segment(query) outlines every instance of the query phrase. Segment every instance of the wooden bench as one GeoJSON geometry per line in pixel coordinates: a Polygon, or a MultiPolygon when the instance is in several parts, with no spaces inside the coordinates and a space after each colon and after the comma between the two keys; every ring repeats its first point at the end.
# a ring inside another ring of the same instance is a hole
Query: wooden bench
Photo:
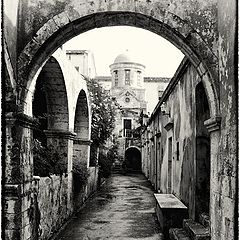
{"type": "Polygon", "coordinates": [[[162,231],[165,236],[168,236],[169,229],[173,227],[175,228],[182,227],[183,223],[183,219],[189,218],[188,217],[188,210],[186,206],[176,197],[172,194],[154,194],[154,195],[156,202],[156,207],[155,209],[158,220],[162,231]]]}

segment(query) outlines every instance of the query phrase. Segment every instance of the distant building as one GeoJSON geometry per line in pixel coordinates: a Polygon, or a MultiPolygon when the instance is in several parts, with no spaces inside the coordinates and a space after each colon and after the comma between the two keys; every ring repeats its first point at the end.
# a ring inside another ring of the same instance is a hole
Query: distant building
{"type": "Polygon", "coordinates": [[[148,114],[153,110],[158,101],[168,84],[170,80],[169,78],[154,77],[145,77],[145,66],[139,62],[139,60],[134,57],[127,51],[118,55],[110,66],[110,70],[111,76],[97,76],[96,78],[103,88],[110,93],[111,97],[115,100],[120,107],[121,110],[117,111],[114,133],[115,138],[119,141],[119,155],[127,161],[127,168],[135,170],[141,170],[141,154],[140,149],[141,145],[140,136],[140,125],[139,121],[141,116],[148,114]]]}
{"type": "Polygon", "coordinates": [[[66,53],[67,59],[71,61],[71,62],[78,72],[82,74],[83,76],[91,78],[95,78],[96,76],[96,70],[94,57],[93,53],[89,50],[66,50],[66,53]]]}
{"type": "Polygon", "coordinates": [[[128,159],[128,167],[137,170],[141,170],[141,154],[140,149],[141,145],[140,134],[140,125],[139,121],[141,116],[150,115],[168,84],[171,78],[153,77],[145,77],[145,66],[135,57],[128,51],[118,55],[110,66],[110,70],[111,76],[96,76],[96,71],[93,54],[89,51],[85,50],[67,50],[66,53],[67,57],[75,67],[79,73],[87,77],[94,78],[99,82],[106,91],[108,91],[113,100],[116,101],[117,105],[115,128],[113,132],[114,137],[119,143],[119,156],[123,159],[128,159]]]}

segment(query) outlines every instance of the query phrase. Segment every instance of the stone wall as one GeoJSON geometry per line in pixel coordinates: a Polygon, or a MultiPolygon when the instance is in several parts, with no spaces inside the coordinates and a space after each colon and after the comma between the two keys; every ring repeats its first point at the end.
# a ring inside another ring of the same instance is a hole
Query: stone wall
{"type": "Polygon", "coordinates": [[[41,177],[37,184],[35,186],[35,190],[37,194],[37,200],[40,216],[40,233],[41,231],[40,239],[47,239],[54,233],[59,229],[69,216],[70,210],[68,207],[68,177],[63,175],[61,176],[51,175],[51,177],[41,177]]]}
{"type": "MultiPolygon", "coordinates": [[[[92,193],[93,193],[97,190],[98,182],[98,174],[99,168],[97,167],[89,167],[88,169],[89,173],[89,177],[86,185],[85,186],[81,186],[79,190],[78,191],[74,190],[73,191],[73,197],[74,209],[77,210],[79,209],[92,193]]],[[[74,182],[74,179],[73,180],[74,182]]]]}
{"type": "Polygon", "coordinates": [[[40,234],[39,239],[48,239],[61,228],[63,224],[67,221],[70,216],[72,212],[72,208],[73,206],[76,211],[81,207],[91,194],[95,192],[97,188],[98,174],[98,167],[89,167],[89,178],[87,184],[80,189],[76,196],[73,196],[73,202],[74,206],[69,205],[68,201],[69,181],[69,177],[65,175],[51,175],[51,177],[42,177],[34,182],[36,197],[37,195],[35,206],[37,214],[36,215],[36,219],[40,218],[40,225],[36,226],[40,234]]]}

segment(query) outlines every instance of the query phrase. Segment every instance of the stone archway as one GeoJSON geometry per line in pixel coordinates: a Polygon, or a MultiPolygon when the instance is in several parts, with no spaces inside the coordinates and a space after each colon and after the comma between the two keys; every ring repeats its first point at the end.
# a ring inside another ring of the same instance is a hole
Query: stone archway
{"type": "Polygon", "coordinates": [[[68,100],[64,77],[60,66],[58,62],[54,57],[50,57],[41,70],[41,71],[37,78],[34,93],[30,91],[29,95],[33,97],[32,109],[32,113],[34,117],[38,118],[40,126],[33,131],[33,138],[37,139],[45,145],[52,144],[56,146],[61,145],[61,151],[68,152],[67,143],[63,139],[65,134],[68,130],[69,126],[69,121],[68,100]]]}
{"type": "Polygon", "coordinates": [[[142,169],[141,152],[137,147],[133,146],[130,146],[132,147],[127,148],[125,152],[125,161],[126,167],[128,171],[140,172],[142,169]]]}
{"type": "MultiPolygon", "coordinates": [[[[217,40],[217,31],[215,28],[217,20],[216,13],[217,9],[215,3],[209,3],[200,1],[193,4],[189,1],[182,1],[179,9],[177,1],[170,3],[167,1],[129,1],[128,3],[119,0],[117,5],[108,1],[104,3],[99,0],[86,3],[86,1],[71,1],[72,5],[54,13],[44,16],[44,21],[39,24],[35,29],[31,29],[31,34],[26,37],[20,54],[18,60],[18,101],[20,109],[24,109],[24,113],[28,113],[25,104],[30,86],[38,71],[53,52],[64,43],[75,36],[91,29],[108,26],[116,26],[125,25],[139,27],[153,32],[163,37],[171,42],[185,54],[198,71],[204,86],[209,103],[210,113],[210,120],[206,122],[207,127],[211,132],[211,145],[216,146],[219,140],[219,124],[220,120],[219,116],[218,77],[218,60],[216,56],[217,40]],[[201,25],[203,21],[207,24],[201,25]],[[197,17],[200,21],[195,21],[197,17]]],[[[218,148],[214,147],[211,151],[211,162],[214,162],[218,155],[218,148]]]]}
{"type": "MultiPolygon", "coordinates": [[[[46,97],[47,111],[48,115],[47,118],[48,124],[48,129],[59,129],[67,131],[69,127],[68,100],[66,88],[63,74],[60,65],[54,57],[50,57],[42,69],[37,79],[36,85],[39,85],[40,90],[45,93],[46,97]]],[[[35,107],[36,111],[39,110],[41,102],[38,102],[35,107]]],[[[36,87],[34,93],[37,94],[36,87]]],[[[43,100],[44,99],[39,99],[40,101],[43,100]]]]}
{"type": "Polygon", "coordinates": [[[87,96],[84,90],[81,90],[78,96],[75,113],[74,127],[74,131],[76,135],[74,142],[73,156],[76,161],[81,162],[85,162],[89,167],[90,141],[90,112],[89,112],[87,96]]]}
{"type": "Polygon", "coordinates": [[[44,24],[36,33],[36,37],[27,44],[19,57],[18,66],[19,80],[24,87],[19,89],[20,103],[23,105],[27,90],[31,81],[39,68],[47,58],[61,45],[75,36],[89,30],[96,28],[108,26],[116,26],[125,25],[139,27],[153,32],[163,37],[172,43],[185,54],[196,68],[199,74],[202,78],[210,105],[211,116],[218,116],[219,112],[219,104],[217,82],[218,78],[217,59],[214,53],[195,29],[191,26],[191,22],[184,21],[178,16],[164,10],[159,11],[159,5],[155,10],[154,6],[150,8],[155,15],[149,15],[148,10],[142,11],[141,9],[131,12],[127,9],[126,11],[103,11],[91,13],[87,12],[79,14],[73,18],[69,19],[69,12],[63,12],[57,15],[44,24]],[[26,75],[28,80],[26,82],[26,75]]]}

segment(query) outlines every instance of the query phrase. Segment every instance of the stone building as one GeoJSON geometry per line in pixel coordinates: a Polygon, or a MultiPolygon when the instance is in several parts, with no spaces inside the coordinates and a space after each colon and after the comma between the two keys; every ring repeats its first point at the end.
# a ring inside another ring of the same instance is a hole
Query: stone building
{"type": "MultiPolygon", "coordinates": [[[[32,0],[4,1],[3,8],[3,74],[2,78],[5,89],[3,93],[4,101],[3,106],[5,117],[2,137],[4,140],[2,172],[4,181],[2,182],[3,196],[3,210],[4,224],[2,228],[5,239],[39,239],[39,203],[37,199],[36,189],[38,182],[33,175],[33,156],[32,151],[33,133],[35,122],[31,111],[33,94],[36,86],[36,80],[47,62],[56,66],[55,60],[50,57],[64,43],[77,35],[92,29],[110,26],[120,26],[125,25],[139,27],[153,32],[167,39],[183,52],[195,70],[192,74],[197,73],[201,79],[202,84],[196,86],[197,92],[205,91],[209,108],[203,116],[199,116],[199,136],[208,137],[202,124],[203,120],[210,136],[210,195],[209,210],[211,240],[232,240],[237,238],[238,234],[238,200],[237,185],[238,169],[237,146],[237,112],[238,92],[237,69],[237,0],[226,0],[164,1],[160,0],[150,1],[105,1],[95,0],[91,1],[79,0],[64,1],[32,0]]],[[[69,180],[71,176],[71,161],[73,154],[73,140],[74,124],[81,125],[74,121],[76,106],[87,106],[87,92],[82,81],[72,81],[70,77],[65,86],[67,93],[61,92],[61,105],[68,104],[61,111],[57,111],[60,105],[55,105],[52,110],[56,118],[58,113],[63,116],[64,124],[60,125],[58,121],[52,121],[49,130],[56,133],[48,136],[64,144],[69,162],[69,180]],[[82,82],[77,88],[73,86],[77,82],[82,82]]],[[[71,181],[66,180],[64,186],[68,187],[67,192],[58,194],[60,202],[58,209],[65,220],[72,214],[71,181]],[[66,207],[62,207],[62,200],[66,207]]],[[[192,199],[186,197],[186,188],[181,188],[180,175],[176,174],[170,186],[188,206],[190,217],[195,218],[197,214],[192,199]]],[[[190,163],[185,161],[185,155],[192,152],[188,148],[179,157],[179,161],[174,162],[178,171],[177,165],[185,166],[190,163]]],[[[180,148],[189,144],[174,135],[172,139],[172,147],[176,149],[178,138],[180,148]]],[[[85,149],[90,139],[87,137],[83,140],[79,139],[75,142],[85,149]]],[[[61,227],[63,221],[54,219],[54,231],[61,227]]],[[[57,212],[53,205],[46,205],[54,217],[57,212]]],[[[184,91],[189,96],[194,90],[180,91],[179,98],[184,98],[184,91]]],[[[190,196],[196,200],[196,195],[191,194],[195,191],[191,182],[189,192],[190,196]]],[[[184,170],[183,180],[187,183],[195,179],[187,177],[184,170]]],[[[90,125],[89,116],[84,115],[84,121],[86,125],[90,125]]],[[[171,121],[167,120],[167,127],[171,135],[171,121]]],[[[46,204],[55,203],[47,198],[42,202],[46,204]]],[[[182,101],[189,109],[191,101],[182,101]]],[[[190,131],[178,134],[186,134],[191,140],[190,131]]],[[[176,121],[178,112],[175,117],[171,111],[170,116],[176,121]]],[[[205,112],[205,108],[200,104],[198,108],[205,112]]],[[[49,194],[53,188],[49,183],[49,194]]],[[[165,157],[163,169],[167,166],[165,157]]],[[[40,209],[41,217],[46,216],[40,209]]],[[[187,117],[185,123],[190,123],[187,117]]],[[[56,74],[61,75],[59,69],[56,74]]],[[[175,88],[174,84],[168,88],[175,88]]],[[[186,110],[186,116],[190,116],[186,110]]],[[[62,75],[65,79],[64,70],[62,75]]],[[[168,110],[164,113],[169,114],[168,110]]]]}
{"type": "Polygon", "coordinates": [[[151,110],[151,106],[155,103],[156,104],[159,98],[169,82],[169,78],[157,78],[145,77],[145,66],[139,62],[139,60],[128,50],[118,55],[110,66],[111,77],[105,76],[95,77],[105,90],[107,90],[114,101],[116,101],[121,110],[117,109],[115,128],[113,133],[119,143],[119,155],[121,159],[129,159],[131,163],[127,164],[129,169],[134,168],[141,170],[141,157],[140,148],[141,144],[140,139],[140,122],[139,124],[140,115],[146,115],[151,110]],[[135,155],[139,157],[133,161],[132,159],[135,155]],[[136,161],[136,165],[135,167],[134,161],[136,161]],[[147,95],[150,98],[146,98],[147,95]]]}
{"type": "Polygon", "coordinates": [[[96,70],[94,57],[93,53],[89,50],[66,50],[66,55],[78,72],[82,74],[83,76],[91,78],[95,78],[96,74],[96,70]]]}

